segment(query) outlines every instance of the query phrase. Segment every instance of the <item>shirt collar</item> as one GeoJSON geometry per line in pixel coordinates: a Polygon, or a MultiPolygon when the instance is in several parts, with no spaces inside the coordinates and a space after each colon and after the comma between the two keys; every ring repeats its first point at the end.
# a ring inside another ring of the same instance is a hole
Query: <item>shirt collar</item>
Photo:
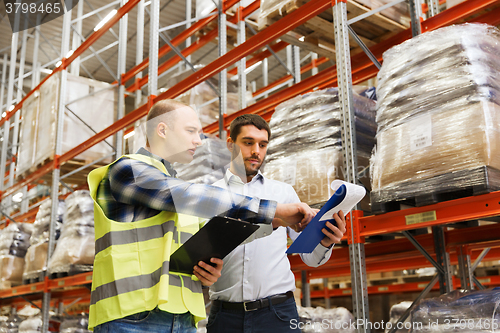
{"type": "Polygon", "coordinates": [[[141,147],[137,152],[137,154],[141,154],[155,159],[163,163],[171,177],[176,177],[177,172],[176,172],[171,164],[171,163],[156,155],[150,152],[143,147],[141,147]]]}
{"type": "MultiPolygon", "coordinates": [[[[226,170],[225,179],[226,183],[233,182],[239,183],[242,184],[247,184],[242,181],[240,177],[232,173],[229,168],[226,170]]],[[[259,170],[256,176],[255,175],[249,183],[251,183],[259,181],[264,184],[265,178],[260,170],[259,170]]]]}

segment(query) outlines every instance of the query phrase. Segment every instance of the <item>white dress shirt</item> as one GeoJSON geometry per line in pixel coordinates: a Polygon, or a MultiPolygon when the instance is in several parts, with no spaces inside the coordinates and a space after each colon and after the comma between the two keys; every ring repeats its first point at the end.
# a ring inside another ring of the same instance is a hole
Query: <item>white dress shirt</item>
{"type": "MultiPolygon", "coordinates": [[[[221,276],[210,288],[210,299],[232,302],[250,301],[295,290],[295,278],[290,268],[290,264],[285,252],[287,248],[287,232],[294,241],[298,234],[290,228],[280,227],[273,231],[271,226],[261,226],[261,228],[243,244],[239,246],[225,258],[221,276]]],[[[249,183],[245,183],[237,176],[232,173],[228,169],[224,178],[218,181],[212,185],[228,189],[232,192],[275,201],[279,203],[295,203],[300,201],[292,186],[285,183],[265,178],[260,171],[249,183]]],[[[331,257],[331,250],[319,244],[311,254],[301,254],[302,259],[308,266],[316,267],[325,263],[331,257]]]]}

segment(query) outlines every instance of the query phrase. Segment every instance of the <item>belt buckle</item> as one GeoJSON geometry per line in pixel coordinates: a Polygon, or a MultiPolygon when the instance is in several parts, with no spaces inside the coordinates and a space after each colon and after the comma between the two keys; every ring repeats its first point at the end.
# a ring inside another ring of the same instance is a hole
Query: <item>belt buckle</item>
{"type": "Polygon", "coordinates": [[[253,311],[257,310],[257,308],[253,309],[247,309],[247,304],[252,303],[255,301],[250,301],[248,302],[243,302],[244,311],[247,312],[253,311]]]}

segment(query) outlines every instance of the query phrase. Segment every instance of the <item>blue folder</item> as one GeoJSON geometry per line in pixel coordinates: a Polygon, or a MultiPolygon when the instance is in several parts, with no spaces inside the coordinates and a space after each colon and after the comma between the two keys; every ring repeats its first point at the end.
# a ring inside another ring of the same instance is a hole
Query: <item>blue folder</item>
{"type": "Polygon", "coordinates": [[[336,226],[336,222],[333,218],[320,221],[324,214],[340,204],[344,199],[347,193],[346,185],[341,185],[306,227],[295,240],[285,253],[289,254],[294,253],[311,253],[325,236],[322,231],[325,226],[326,222],[329,222],[336,226]]]}

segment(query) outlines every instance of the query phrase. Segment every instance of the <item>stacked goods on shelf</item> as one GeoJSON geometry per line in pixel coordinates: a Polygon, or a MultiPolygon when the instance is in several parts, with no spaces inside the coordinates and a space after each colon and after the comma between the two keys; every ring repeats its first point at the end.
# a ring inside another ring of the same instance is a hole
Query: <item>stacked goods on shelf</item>
{"type": "MultiPolygon", "coordinates": [[[[202,126],[204,127],[215,122],[219,117],[219,103],[218,94],[211,88],[207,82],[210,82],[218,90],[218,78],[215,76],[194,87],[176,98],[179,101],[192,107],[198,114],[202,126]]],[[[239,110],[238,103],[238,82],[228,78],[227,85],[227,102],[226,113],[229,115],[239,110]]],[[[193,73],[191,69],[189,69],[171,77],[166,84],[167,89],[173,86],[186,78],[193,73]]],[[[251,100],[252,96],[251,92],[247,89],[246,97],[248,102],[251,100]]],[[[201,65],[196,66],[197,69],[204,67],[201,65]]]]}
{"type": "Polygon", "coordinates": [[[7,320],[1,323],[0,328],[0,333],[18,333],[18,329],[20,324],[22,321],[21,317],[20,317],[15,314],[13,314],[9,316],[7,320]]]}
{"type": "Polygon", "coordinates": [[[80,190],[72,193],[65,199],[66,209],[64,216],[61,234],[54,252],[48,264],[48,272],[52,274],[55,273],[73,273],[87,271],[91,272],[95,253],[95,248],[93,202],[89,192],[90,191],[80,190]]]}
{"type": "Polygon", "coordinates": [[[21,322],[19,326],[18,331],[20,333],[37,333],[42,331],[42,319],[39,315],[35,317],[29,318],[21,322]]]}
{"type": "Polygon", "coordinates": [[[351,323],[354,322],[354,317],[347,309],[342,307],[327,309],[320,307],[315,308],[309,307],[303,307],[297,306],[300,322],[296,323],[291,322],[291,329],[295,328],[294,326],[301,329],[303,333],[354,333],[354,329],[352,328],[351,323]]]}
{"type": "Polygon", "coordinates": [[[84,314],[73,317],[68,317],[63,320],[59,328],[59,332],[62,333],[85,333],[90,332],[88,333],[92,332],[88,330],[88,316],[84,314]]]}
{"type": "MultiPolygon", "coordinates": [[[[115,116],[116,89],[110,84],[68,74],[66,94],[62,101],[65,105],[64,112],[64,121],[62,139],[62,153],[65,153],[113,123],[115,116]]],[[[60,102],[59,90],[60,84],[60,75],[56,74],[48,79],[41,87],[39,94],[35,94],[23,104],[22,113],[23,119],[20,130],[21,142],[19,149],[19,160],[16,174],[21,175],[43,164],[47,161],[54,158],[55,148],[57,121],[60,102]]],[[[102,141],[74,158],[78,160],[91,161],[110,155],[113,151],[112,146],[102,141]]],[[[111,156],[106,160],[111,162],[111,156]]]]}
{"type": "MultiPolygon", "coordinates": [[[[322,90],[296,97],[277,106],[270,122],[271,136],[266,163],[264,169],[266,176],[272,179],[283,181],[293,186],[301,201],[305,202],[311,205],[325,202],[333,194],[330,185],[334,179],[343,179],[343,164],[341,138],[341,112],[337,88],[332,89],[322,90]]],[[[353,91],[353,103],[355,111],[355,118],[358,164],[358,170],[363,170],[368,166],[370,154],[375,142],[374,136],[376,131],[375,116],[375,102],[353,91]]],[[[369,186],[369,181],[366,172],[360,176],[360,180],[365,186],[369,186]]]]}
{"type": "Polygon", "coordinates": [[[22,276],[24,269],[25,257],[29,244],[29,240],[33,230],[33,225],[26,223],[19,223],[11,222],[2,232],[0,235],[0,277],[1,283],[0,288],[9,288],[13,285],[22,284],[22,276]]]}
{"type": "MultiPolygon", "coordinates": [[[[385,333],[389,333],[391,331],[392,327],[396,327],[396,324],[401,317],[407,309],[411,306],[412,302],[404,301],[399,303],[392,306],[390,310],[390,319],[385,329],[385,333]]],[[[401,324],[401,328],[398,327],[394,333],[408,333],[411,326],[409,318],[408,318],[401,324]]]]}
{"type": "Polygon", "coordinates": [[[412,333],[417,333],[426,332],[430,333],[439,332],[456,332],[467,333],[494,332],[498,330],[498,325],[500,318],[500,313],[497,311],[500,303],[500,292],[499,288],[478,291],[472,291],[456,290],[450,293],[442,295],[438,297],[422,300],[411,313],[412,333]]]}
{"type": "Polygon", "coordinates": [[[485,193],[500,188],[500,94],[500,32],[497,28],[478,24],[467,24],[447,27],[415,37],[385,52],[383,65],[378,75],[379,87],[377,94],[377,145],[371,160],[372,189],[371,198],[374,211],[383,211],[386,203],[414,200],[413,204],[422,205],[466,195],[485,193]]]}
{"type": "MultiPolygon", "coordinates": [[[[36,280],[44,277],[42,273],[46,270],[47,252],[48,248],[51,212],[51,200],[49,199],[40,205],[40,206],[33,224],[33,232],[30,238],[30,246],[27,251],[25,259],[25,266],[23,276],[23,281],[30,283],[32,279],[36,280]]],[[[55,228],[55,240],[59,240],[61,226],[66,207],[65,202],[61,200],[58,206],[57,218],[55,228]]]]}
{"type": "Polygon", "coordinates": [[[197,148],[192,162],[188,164],[183,164],[175,163],[174,168],[177,172],[177,177],[183,180],[195,183],[213,184],[214,182],[223,178],[226,169],[229,165],[231,160],[231,155],[225,142],[217,138],[206,137],[206,138],[202,140],[202,145],[197,148]]]}
{"type": "MultiPolygon", "coordinates": [[[[401,2],[391,6],[381,11],[380,14],[386,17],[407,27],[410,27],[410,23],[411,21],[409,11],[409,5],[405,2],[401,2]]],[[[373,10],[388,4],[392,2],[391,0],[355,0],[359,3],[373,10]]]]}

